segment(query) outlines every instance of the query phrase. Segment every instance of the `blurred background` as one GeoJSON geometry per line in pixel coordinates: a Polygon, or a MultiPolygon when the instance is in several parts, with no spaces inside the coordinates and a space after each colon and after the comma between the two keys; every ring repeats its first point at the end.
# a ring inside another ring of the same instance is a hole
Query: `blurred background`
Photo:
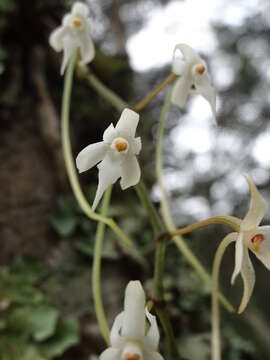
{"type": "MultiPolygon", "coordinates": [[[[0,360],[94,359],[105,347],[97,326],[91,292],[91,266],[96,223],[89,221],[79,209],[69,187],[61,150],[59,122],[63,81],[59,73],[61,56],[48,47],[48,36],[71,6],[72,1],[35,0],[0,0],[0,242],[0,360]]],[[[128,102],[134,104],[169,74],[173,49],[176,43],[184,42],[195,48],[207,61],[217,93],[218,127],[213,126],[209,105],[198,96],[191,98],[183,111],[171,105],[164,144],[165,165],[164,176],[175,221],[180,227],[215,214],[227,214],[243,217],[248,209],[249,195],[243,173],[250,174],[268,203],[270,199],[270,132],[269,128],[270,64],[270,5],[268,0],[169,1],[165,0],[88,0],[97,55],[90,67],[96,76],[128,102]]],[[[110,231],[106,232],[102,273],[102,289],[110,324],[122,308],[124,288],[129,280],[139,278],[150,292],[153,267],[154,242],[148,218],[132,189],[122,192],[117,184],[113,192],[110,214],[135,241],[142,255],[141,259],[133,258],[110,231]]],[[[178,340],[181,355],[190,360],[210,359],[210,293],[183,257],[170,245],[166,259],[166,293],[169,314],[178,340]]],[[[269,272],[251,254],[257,277],[254,294],[246,312],[240,316],[231,316],[222,312],[223,351],[225,360],[249,359],[260,360],[270,358],[269,272]]],[[[74,157],[85,145],[99,140],[105,128],[119,118],[117,112],[91,89],[86,82],[77,80],[73,90],[71,120],[74,157]]],[[[140,161],[143,169],[143,177],[151,192],[155,204],[159,209],[160,194],[155,180],[154,153],[157,128],[165,92],[162,92],[142,114],[139,131],[144,140],[140,161]]],[[[209,272],[217,245],[229,230],[220,226],[213,226],[185,238],[209,272]]],[[[222,266],[221,288],[237,307],[241,297],[242,286],[240,278],[234,287],[229,286],[233,268],[234,248],[228,250],[222,266]]],[[[79,177],[92,203],[97,183],[97,171],[93,170],[79,177]]],[[[263,222],[269,224],[270,216],[268,211],[263,222]]],[[[165,351],[162,340],[161,351],[165,351]]]]}

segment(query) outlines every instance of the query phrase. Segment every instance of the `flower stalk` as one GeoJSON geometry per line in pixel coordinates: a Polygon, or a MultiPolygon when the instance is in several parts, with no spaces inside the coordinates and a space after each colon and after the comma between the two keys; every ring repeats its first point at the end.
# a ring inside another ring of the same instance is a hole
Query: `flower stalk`
{"type": "MultiPolygon", "coordinates": [[[[110,338],[109,329],[104,310],[101,292],[101,276],[100,272],[101,268],[101,262],[103,245],[105,229],[105,225],[103,222],[99,222],[97,228],[93,258],[92,283],[92,288],[94,303],[95,311],[101,333],[108,346],[110,345],[110,338]]],[[[101,213],[103,216],[107,216],[108,209],[109,207],[112,189],[112,185],[106,190],[102,204],[101,213]]]]}
{"type": "MultiPolygon", "coordinates": [[[[98,93],[100,95],[106,100],[120,112],[125,108],[130,106],[123,100],[114,92],[103,84],[88,68],[79,66],[77,68],[77,73],[78,77],[82,79],[86,79],[89,85],[94,88],[98,93]]],[[[138,113],[145,109],[152,100],[163,90],[175,81],[179,77],[175,74],[172,73],[153,89],[141,100],[132,107],[133,110],[138,113]]]]}
{"type": "MultiPolygon", "coordinates": [[[[167,343],[170,355],[171,360],[179,359],[178,351],[172,327],[166,312],[165,307],[159,304],[163,302],[164,294],[163,284],[164,272],[164,268],[166,249],[166,242],[159,242],[157,246],[155,254],[154,277],[154,295],[155,299],[154,304],[155,309],[164,331],[166,335],[167,343]]],[[[147,190],[142,180],[136,187],[136,191],[143,205],[147,211],[150,217],[155,236],[157,236],[160,232],[164,230],[164,225],[161,220],[148,195],[147,190]]]]}
{"type": "Polygon", "coordinates": [[[137,112],[141,112],[160,92],[174,82],[178,77],[177,75],[172,73],[163,81],[159,84],[150,92],[139,102],[135,105],[133,109],[137,112]]]}
{"type": "MultiPolygon", "coordinates": [[[[87,72],[85,76],[87,81],[89,85],[95,89],[98,93],[100,95],[112,105],[121,113],[124,109],[129,107],[127,103],[126,103],[117,95],[111,90],[104,85],[93,73],[87,70],[86,69],[87,72]]],[[[134,110],[137,112],[135,109],[134,110]]]]}
{"type": "Polygon", "coordinates": [[[140,181],[135,188],[138,196],[140,200],[147,212],[150,218],[154,232],[155,236],[156,236],[161,233],[164,229],[164,225],[161,220],[152,202],[149,197],[146,187],[143,181],[140,181]]]}
{"type": "Polygon", "coordinates": [[[214,216],[209,218],[195,223],[190,225],[183,228],[179,228],[172,231],[170,231],[161,235],[162,237],[166,237],[166,241],[168,238],[168,240],[172,237],[180,235],[183,235],[210,225],[217,224],[226,225],[228,226],[235,231],[239,232],[241,220],[235,217],[231,216],[214,216]]]}
{"type": "Polygon", "coordinates": [[[211,346],[212,360],[221,360],[221,355],[220,332],[220,314],[219,310],[218,291],[218,283],[220,266],[224,253],[226,249],[234,240],[230,235],[226,236],[220,244],[215,255],[213,266],[212,277],[212,312],[211,316],[212,326],[212,339],[211,346]]]}

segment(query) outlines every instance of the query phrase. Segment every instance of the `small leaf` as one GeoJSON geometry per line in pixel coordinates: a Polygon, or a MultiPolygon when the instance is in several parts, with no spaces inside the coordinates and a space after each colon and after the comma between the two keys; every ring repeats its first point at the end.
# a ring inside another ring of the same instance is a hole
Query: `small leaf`
{"type": "Polygon", "coordinates": [[[0,0],[0,10],[2,11],[11,12],[15,10],[16,6],[15,1],[13,0],[0,0]]]}
{"type": "Polygon", "coordinates": [[[65,237],[71,235],[75,229],[77,224],[77,219],[73,216],[66,216],[68,217],[60,216],[51,216],[50,219],[50,223],[57,233],[61,236],[65,237]]]}
{"type": "Polygon", "coordinates": [[[55,335],[45,343],[40,345],[40,350],[43,355],[46,359],[52,359],[55,357],[63,355],[66,350],[75,345],[79,343],[79,330],[78,321],[75,319],[68,319],[62,323],[57,327],[55,335]]]}
{"type": "Polygon", "coordinates": [[[53,335],[56,328],[58,317],[58,311],[50,306],[40,306],[36,307],[25,307],[15,308],[11,314],[9,318],[9,326],[14,330],[23,332],[23,333],[33,337],[37,341],[42,341],[48,338],[53,335]]]}
{"type": "Polygon", "coordinates": [[[4,330],[6,327],[6,321],[4,319],[0,319],[0,331],[4,330]]]}
{"type": "Polygon", "coordinates": [[[25,354],[20,354],[20,360],[46,360],[39,352],[39,351],[32,346],[29,346],[24,353],[25,354]]]}

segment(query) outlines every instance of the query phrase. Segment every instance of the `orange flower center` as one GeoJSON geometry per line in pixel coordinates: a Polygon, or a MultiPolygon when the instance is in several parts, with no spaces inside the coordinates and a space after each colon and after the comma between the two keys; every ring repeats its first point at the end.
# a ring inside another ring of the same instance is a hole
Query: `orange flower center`
{"type": "Polygon", "coordinates": [[[119,138],[121,137],[117,138],[113,141],[113,144],[112,144],[115,149],[120,153],[126,151],[128,148],[128,142],[123,138],[119,138]]]}
{"type": "Polygon", "coordinates": [[[140,356],[136,354],[126,354],[124,360],[140,360],[140,356]]]}
{"type": "Polygon", "coordinates": [[[206,71],[206,67],[202,64],[196,66],[196,70],[197,74],[201,75],[206,71]]]}
{"type": "Polygon", "coordinates": [[[82,24],[81,20],[79,19],[81,18],[75,17],[72,21],[72,25],[76,28],[80,28],[82,24]]]}
{"type": "Polygon", "coordinates": [[[260,246],[265,239],[264,235],[262,234],[257,234],[253,236],[251,240],[253,250],[256,252],[258,252],[260,250],[260,246]]]}

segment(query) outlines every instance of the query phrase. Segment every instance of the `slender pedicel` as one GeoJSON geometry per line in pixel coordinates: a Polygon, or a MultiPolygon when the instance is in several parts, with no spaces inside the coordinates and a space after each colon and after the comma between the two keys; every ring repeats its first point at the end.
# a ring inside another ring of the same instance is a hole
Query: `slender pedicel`
{"type": "Polygon", "coordinates": [[[133,107],[134,111],[139,112],[141,112],[159,93],[169,85],[175,81],[178,77],[178,75],[172,73],[163,81],[158,85],[150,92],[140,101],[133,107]]]}
{"type": "Polygon", "coordinates": [[[214,216],[209,218],[190,225],[183,228],[179,228],[175,230],[161,234],[158,239],[158,240],[162,241],[166,240],[167,241],[174,236],[186,234],[205,227],[210,225],[217,224],[227,225],[235,231],[239,232],[240,228],[241,220],[235,217],[229,216],[214,216]]]}

